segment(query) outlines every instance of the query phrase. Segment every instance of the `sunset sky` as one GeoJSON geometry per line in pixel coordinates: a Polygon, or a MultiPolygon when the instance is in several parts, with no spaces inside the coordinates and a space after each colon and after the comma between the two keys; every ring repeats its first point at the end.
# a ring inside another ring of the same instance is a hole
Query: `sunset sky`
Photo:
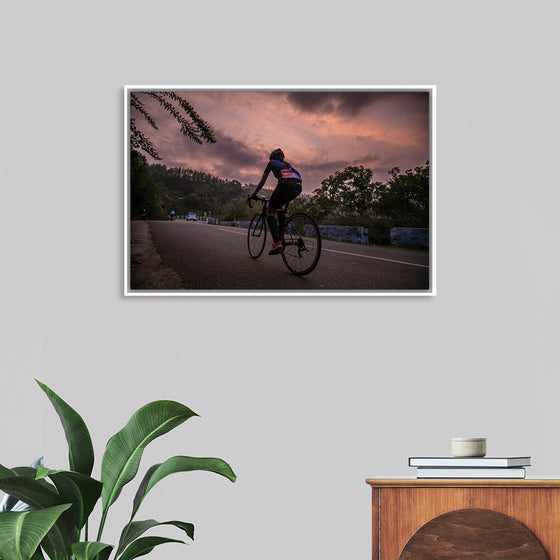
{"type": "MultiPolygon", "coordinates": [[[[361,165],[374,170],[374,180],[386,182],[388,171],[397,165],[403,171],[422,165],[429,159],[429,93],[425,91],[343,91],[231,91],[178,91],[213,129],[217,140],[216,144],[198,145],[181,134],[178,123],[151,98],[142,94],[141,100],[158,124],[159,130],[152,129],[134,109],[130,112],[137,125],[153,142],[161,158],[160,162],[168,167],[182,167],[205,171],[223,178],[236,179],[243,183],[257,183],[268,161],[268,155],[275,148],[282,148],[288,161],[302,174],[304,191],[309,193],[321,186],[322,180],[350,165],[361,165]]],[[[276,182],[270,175],[266,186],[274,187],[276,182]]],[[[149,164],[155,162],[148,157],[149,164]]]]}

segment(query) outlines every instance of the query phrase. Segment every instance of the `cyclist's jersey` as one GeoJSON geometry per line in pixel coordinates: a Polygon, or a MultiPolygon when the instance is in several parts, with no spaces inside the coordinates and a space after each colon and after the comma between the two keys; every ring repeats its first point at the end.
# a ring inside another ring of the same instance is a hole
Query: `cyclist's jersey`
{"type": "Polygon", "coordinates": [[[284,179],[296,179],[301,181],[301,176],[297,170],[296,170],[290,165],[288,163],[277,160],[271,159],[268,164],[264,173],[272,171],[275,177],[280,181],[284,179]]]}

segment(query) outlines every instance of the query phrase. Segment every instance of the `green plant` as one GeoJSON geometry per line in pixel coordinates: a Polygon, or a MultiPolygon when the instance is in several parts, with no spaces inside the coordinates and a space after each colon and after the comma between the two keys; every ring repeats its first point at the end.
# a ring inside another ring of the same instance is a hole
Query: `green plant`
{"type": "Polygon", "coordinates": [[[156,546],[164,543],[185,541],[154,536],[142,536],[148,530],[161,525],[171,525],[185,533],[190,539],[194,539],[194,524],[174,520],[161,522],[151,519],[136,522],[135,516],[148,492],[162,479],[174,473],[202,470],[219,474],[234,482],[237,476],[223,459],[176,456],[149,468],[140,483],[134,499],[130,518],[122,532],[117,547],[100,541],[110,508],[118,498],[124,486],[133,480],[138,472],[143,452],[148,444],[197,414],[183,404],[166,400],[151,402],[135,412],[125,426],[108,441],[102,460],[100,481],[91,478],[94,462],[93,446],[87,426],[79,414],[47,386],[37,381],[53,405],[62,423],[68,444],[69,470],[55,470],[46,468],[39,464],[35,467],[18,467],[10,469],[0,465],[0,490],[31,507],[30,511],[9,511],[0,513],[0,558],[4,560],[42,560],[45,554],[52,560],[107,560],[114,553],[114,560],[130,560],[148,553],[156,546]],[[88,520],[101,497],[101,518],[95,542],[88,540],[88,520]]]}

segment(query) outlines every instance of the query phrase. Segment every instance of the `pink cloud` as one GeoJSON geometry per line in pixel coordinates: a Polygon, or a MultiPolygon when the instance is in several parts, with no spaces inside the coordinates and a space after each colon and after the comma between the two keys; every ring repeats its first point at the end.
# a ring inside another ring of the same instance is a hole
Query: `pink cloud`
{"type": "Polygon", "coordinates": [[[429,97],[427,92],[304,92],[230,91],[183,91],[179,92],[214,129],[218,143],[197,145],[180,134],[177,123],[155,103],[150,100],[146,101],[146,107],[158,122],[159,130],[154,131],[136,114],[137,125],[150,136],[165,165],[170,167],[179,166],[208,171],[222,177],[255,183],[259,180],[271,150],[281,146],[286,156],[303,175],[305,191],[309,192],[319,187],[324,178],[347,165],[363,165],[374,169],[376,180],[385,180],[385,173],[395,165],[404,170],[424,164],[429,157],[429,97]]]}

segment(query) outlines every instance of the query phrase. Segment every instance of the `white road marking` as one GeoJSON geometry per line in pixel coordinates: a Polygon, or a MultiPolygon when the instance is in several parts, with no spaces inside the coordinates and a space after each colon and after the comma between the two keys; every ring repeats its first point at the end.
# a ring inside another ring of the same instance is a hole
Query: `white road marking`
{"type": "MultiPolygon", "coordinates": [[[[399,264],[418,267],[423,268],[430,268],[429,265],[425,265],[390,259],[348,252],[335,250],[331,249],[322,248],[322,251],[337,253],[350,256],[370,259],[377,260],[399,264]]],[[[248,232],[239,232],[232,229],[227,229],[219,226],[215,226],[216,228],[226,232],[233,233],[246,236],[248,232]]]]}
{"type": "Polygon", "coordinates": [[[231,229],[227,229],[219,226],[215,226],[215,228],[224,231],[231,233],[235,233],[235,234],[247,236],[247,232],[241,232],[235,231],[231,229]]]}
{"type": "Polygon", "coordinates": [[[323,248],[322,251],[332,252],[352,256],[365,258],[384,261],[389,262],[411,266],[414,266],[424,268],[429,268],[429,265],[425,265],[396,260],[377,257],[366,255],[340,251],[329,249],[323,248]]]}

